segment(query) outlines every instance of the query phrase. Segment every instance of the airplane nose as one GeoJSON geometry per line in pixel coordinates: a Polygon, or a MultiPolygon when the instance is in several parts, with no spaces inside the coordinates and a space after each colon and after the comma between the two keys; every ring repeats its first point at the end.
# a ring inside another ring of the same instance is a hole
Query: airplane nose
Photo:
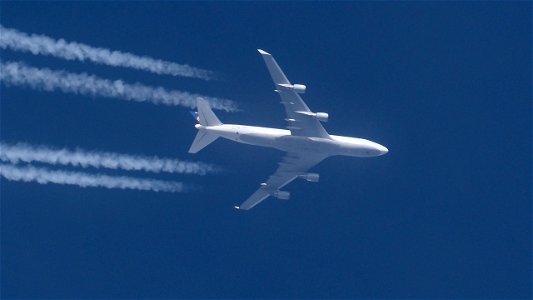
{"type": "Polygon", "coordinates": [[[380,151],[380,155],[383,155],[388,153],[388,149],[385,147],[381,145],[379,145],[378,150],[380,151]]]}

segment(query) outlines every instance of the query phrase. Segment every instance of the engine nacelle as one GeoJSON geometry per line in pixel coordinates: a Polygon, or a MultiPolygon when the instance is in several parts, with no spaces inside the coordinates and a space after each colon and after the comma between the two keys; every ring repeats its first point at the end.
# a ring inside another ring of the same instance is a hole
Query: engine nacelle
{"type": "Polygon", "coordinates": [[[328,113],[322,112],[317,112],[314,116],[315,118],[321,122],[327,122],[329,117],[328,113]]]}
{"type": "Polygon", "coordinates": [[[282,88],[287,89],[295,92],[301,94],[305,93],[306,89],[306,86],[302,84],[293,84],[295,85],[287,84],[277,84],[282,88]]]}
{"type": "Polygon", "coordinates": [[[292,90],[297,93],[302,94],[304,94],[306,90],[306,86],[302,84],[295,84],[292,86],[292,90]]]}
{"type": "Polygon", "coordinates": [[[290,197],[290,192],[284,191],[279,191],[279,190],[272,193],[272,196],[282,200],[288,200],[290,197]]]}
{"type": "Polygon", "coordinates": [[[300,178],[304,179],[310,182],[318,182],[319,180],[319,174],[315,173],[308,173],[306,174],[300,175],[300,178]]]}

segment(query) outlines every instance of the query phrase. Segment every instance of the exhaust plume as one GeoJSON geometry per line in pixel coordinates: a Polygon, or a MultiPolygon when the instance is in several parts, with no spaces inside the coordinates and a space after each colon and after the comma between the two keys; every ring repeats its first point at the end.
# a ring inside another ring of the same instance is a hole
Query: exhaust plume
{"type": "Polygon", "coordinates": [[[140,56],[125,52],[115,51],[103,48],[93,47],[85,44],[74,42],[68,42],[62,39],[57,40],[43,35],[34,34],[30,35],[15,29],[6,28],[0,25],[0,48],[4,49],[8,48],[15,51],[29,52],[35,55],[48,55],[68,60],[89,61],[98,64],[123,67],[151,72],[156,74],[178,76],[210,80],[217,76],[214,72],[189,66],[152,58],[144,56],[140,56]]]}
{"type": "Polygon", "coordinates": [[[75,167],[81,167],[85,168],[89,167],[153,172],[157,173],[162,172],[187,174],[202,175],[215,172],[218,170],[211,165],[197,162],[191,162],[165,158],[132,155],[108,152],[88,151],[77,148],[74,150],[53,148],[45,146],[34,146],[24,143],[11,144],[0,142],[0,161],[8,162],[14,164],[22,162],[27,163],[37,162],[55,165],[69,165],[75,167]]]}
{"type": "Polygon", "coordinates": [[[182,192],[184,188],[183,184],[179,182],[172,182],[149,179],[142,179],[120,176],[111,176],[99,174],[92,174],[79,172],[50,170],[45,168],[37,168],[30,166],[26,166],[22,167],[13,165],[0,163],[0,176],[12,181],[35,182],[42,184],[54,183],[58,184],[71,185],[82,187],[100,187],[112,189],[114,188],[121,189],[130,189],[160,192],[182,192]]]}
{"type": "Polygon", "coordinates": [[[87,96],[113,98],[125,100],[171,106],[181,106],[189,108],[196,108],[196,98],[201,97],[207,100],[213,108],[230,112],[238,110],[235,104],[229,100],[212,97],[208,97],[197,94],[174,90],[170,90],[160,87],[154,87],[143,85],[139,83],[130,84],[126,83],[121,80],[108,80],[84,73],[70,73],[65,71],[31,67],[19,62],[8,62],[0,64],[0,81],[7,85],[23,86],[38,90],[51,91],[59,91],[87,96]]]}

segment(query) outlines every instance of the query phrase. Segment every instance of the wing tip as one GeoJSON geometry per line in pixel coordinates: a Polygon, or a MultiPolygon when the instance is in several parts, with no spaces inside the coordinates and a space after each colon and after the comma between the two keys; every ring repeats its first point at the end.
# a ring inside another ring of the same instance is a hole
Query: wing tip
{"type": "Polygon", "coordinates": [[[240,210],[240,207],[239,206],[235,206],[234,207],[236,210],[240,210]]]}
{"type": "Polygon", "coordinates": [[[267,55],[271,56],[271,54],[261,49],[257,49],[260,54],[263,55],[267,55]]]}

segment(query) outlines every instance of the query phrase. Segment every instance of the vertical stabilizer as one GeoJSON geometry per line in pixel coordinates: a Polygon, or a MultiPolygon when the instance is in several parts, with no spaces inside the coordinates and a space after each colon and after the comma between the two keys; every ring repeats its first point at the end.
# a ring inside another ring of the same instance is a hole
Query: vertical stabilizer
{"type": "Polygon", "coordinates": [[[199,120],[198,120],[201,125],[206,126],[213,126],[220,125],[222,124],[215,114],[214,113],[206,100],[202,98],[197,98],[197,108],[199,120]]]}
{"type": "Polygon", "coordinates": [[[188,152],[191,153],[196,153],[217,139],[219,136],[209,131],[206,127],[218,126],[222,124],[218,118],[214,113],[211,108],[208,102],[202,98],[197,98],[197,121],[201,124],[195,126],[199,130],[188,152]]]}

